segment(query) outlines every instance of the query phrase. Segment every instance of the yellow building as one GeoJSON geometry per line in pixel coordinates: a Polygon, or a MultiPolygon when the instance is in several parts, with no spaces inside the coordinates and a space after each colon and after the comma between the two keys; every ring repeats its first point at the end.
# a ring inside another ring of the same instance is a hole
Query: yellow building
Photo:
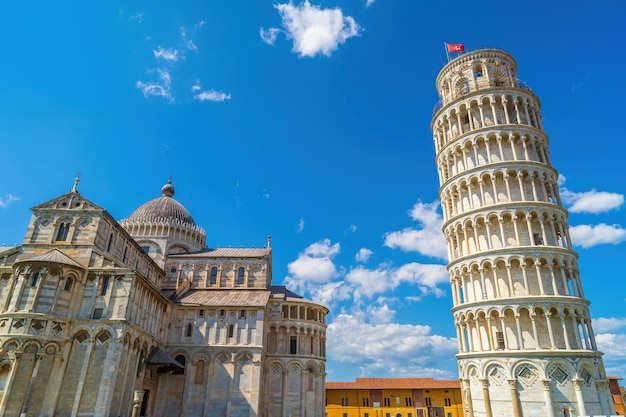
{"type": "Polygon", "coordinates": [[[358,378],[353,382],[326,382],[326,417],[461,417],[463,413],[460,383],[456,380],[436,380],[432,378],[358,378]]]}
{"type": "Polygon", "coordinates": [[[609,383],[609,388],[612,395],[613,400],[617,416],[618,415],[626,415],[626,407],[624,395],[624,387],[619,385],[619,381],[623,380],[623,378],[614,376],[607,376],[609,383]]]}

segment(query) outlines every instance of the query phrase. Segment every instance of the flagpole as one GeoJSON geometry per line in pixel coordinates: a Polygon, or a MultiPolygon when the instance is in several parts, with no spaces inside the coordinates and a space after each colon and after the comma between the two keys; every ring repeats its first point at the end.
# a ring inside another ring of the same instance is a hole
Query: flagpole
{"type": "Polygon", "coordinates": [[[447,43],[445,41],[444,44],[444,48],[446,52],[447,60],[449,63],[450,61],[450,57],[447,43]]]}

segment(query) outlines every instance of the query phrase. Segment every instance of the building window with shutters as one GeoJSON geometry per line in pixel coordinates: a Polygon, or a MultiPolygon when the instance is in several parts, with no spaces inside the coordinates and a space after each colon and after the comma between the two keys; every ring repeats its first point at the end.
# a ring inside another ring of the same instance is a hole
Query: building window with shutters
{"type": "Polygon", "coordinates": [[[499,350],[503,350],[505,349],[505,345],[504,336],[503,332],[496,332],[496,336],[497,344],[499,350]]]}
{"type": "Polygon", "coordinates": [[[386,397],[383,399],[383,403],[385,407],[389,407],[390,405],[390,398],[388,397],[386,397]]]}
{"type": "Polygon", "coordinates": [[[449,398],[444,398],[444,405],[447,406],[451,406],[451,399],[449,398]]]}
{"type": "Polygon", "coordinates": [[[430,397],[425,397],[424,400],[426,406],[428,407],[432,406],[432,401],[430,397]]]}
{"type": "Polygon", "coordinates": [[[348,406],[348,398],[346,398],[342,397],[341,400],[341,405],[344,406],[348,406]]]}

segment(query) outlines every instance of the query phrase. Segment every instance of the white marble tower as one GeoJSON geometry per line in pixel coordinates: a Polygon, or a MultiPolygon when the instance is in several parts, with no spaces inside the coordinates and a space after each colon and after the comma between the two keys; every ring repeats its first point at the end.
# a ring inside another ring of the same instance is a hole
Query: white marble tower
{"type": "Polygon", "coordinates": [[[529,88],[517,78],[517,65],[512,56],[501,50],[486,49],[463,54],[446,64],[437,77],[436,86],[441,99],[434,111],[431,128],[434,139],[444,222],[443,229],[449,253],[448,267],[454,302],[453,310],[459,345],[458,361],[466,417],[535,416],[566,417],[615,414],[601,357],[596,345],[589,312],[589,301],[584,298],[577,262],[569,235],[567,210],[562,206],[557,182],[558,174],[551,163],[547,136],[543,130],[539,100],[529,88]]]}

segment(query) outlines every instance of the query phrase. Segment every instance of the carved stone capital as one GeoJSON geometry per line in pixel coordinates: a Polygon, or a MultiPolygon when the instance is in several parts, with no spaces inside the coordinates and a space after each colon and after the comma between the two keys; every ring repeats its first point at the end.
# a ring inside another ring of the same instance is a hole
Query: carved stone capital
{"type": "Polygon", "coordinates": [[[507,381],[511,390],[517,390],[517,379],[507,379],[507,381]]]}

